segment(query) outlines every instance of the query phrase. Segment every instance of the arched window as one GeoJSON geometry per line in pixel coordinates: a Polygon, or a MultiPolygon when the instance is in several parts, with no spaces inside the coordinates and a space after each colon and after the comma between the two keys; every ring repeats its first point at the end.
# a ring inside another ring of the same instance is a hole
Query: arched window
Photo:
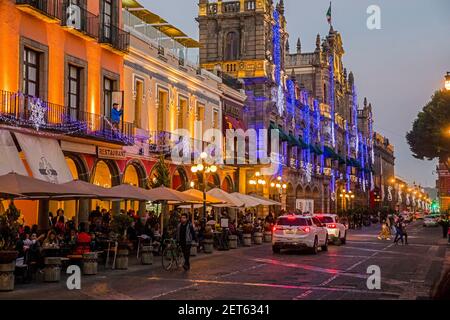
{"type": "Polygon", "coordinates": [[[239,55],[239,38],[238,33],[233,31],[234,32],[230,32],[226,35],[225,56],[225,60],[237,60],[239,55]]]}

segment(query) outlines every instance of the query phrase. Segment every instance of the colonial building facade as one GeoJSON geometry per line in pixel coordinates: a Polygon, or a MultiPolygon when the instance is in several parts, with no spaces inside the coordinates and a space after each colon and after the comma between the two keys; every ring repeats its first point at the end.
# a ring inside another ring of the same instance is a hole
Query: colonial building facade
{"type": "Polygon", "coordinates": [[[244,0],[240,1],[214,2],[200,0],[198,21],[200,30],[200,63],[205,69],[237,78],[243,82],[247,97],[244,121],[248,128],[259,129],[277,129],[280,137],[279,154],[274,158],[278,160],[279,168],[276,174],[266,177],[267,181],[260,186],[248,184],[261,168],[253,166],[240,168],[240,191],[261,193],[281,200],[288,211],[299,209],[304,211],[333,212],[358,205],[367,206],[369,202],[369,192],[372,187],[373,137],[371,105],[366,105],[359,110],[353,74],[348,75],[342,64],[343,48],[340,34],[331,29],[329,35],[322,41],[318,36],[316,52],[302,54],[300,42],[295,53],[290,55],[283,0],[276,5],[270,0],[260,1],[244,0]],[[286,189],[273,188],[273,182],[281,177],[286,189]]]}
{"type": "Polygon", "coordinates": [[[392,194],[389,195],[388,189],[391,184],[391,179],[395,178],[395,164],[394,147],[387,138],[378,133],[375,133],[374,140],[374,189],[371,195],[371,207],[380,209],[383,207],[388,207],[393,208],[392,202],[393,200],[392,194]]]}

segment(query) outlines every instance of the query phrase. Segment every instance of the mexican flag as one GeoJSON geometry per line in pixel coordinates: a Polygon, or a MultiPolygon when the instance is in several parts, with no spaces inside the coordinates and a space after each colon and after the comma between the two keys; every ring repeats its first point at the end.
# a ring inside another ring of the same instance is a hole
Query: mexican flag
{"type": "Polygon", "coordinates": [[[332,18],[332,4],[330,1],[330,5],[326,15],[327,16],[327,20],[329,24],[331,24],[332,18]]]}

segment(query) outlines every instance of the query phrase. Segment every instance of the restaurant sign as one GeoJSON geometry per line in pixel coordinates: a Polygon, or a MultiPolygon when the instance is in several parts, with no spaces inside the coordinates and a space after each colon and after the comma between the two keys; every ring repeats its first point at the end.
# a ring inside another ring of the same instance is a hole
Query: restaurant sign
{"type": "Polygon", "coordinates": [[[126,152],[122,149],[113,149],[101,147],[98,147],[98,158],[107,159],[117,160],[121,160],[126,158],[126,152]]]}

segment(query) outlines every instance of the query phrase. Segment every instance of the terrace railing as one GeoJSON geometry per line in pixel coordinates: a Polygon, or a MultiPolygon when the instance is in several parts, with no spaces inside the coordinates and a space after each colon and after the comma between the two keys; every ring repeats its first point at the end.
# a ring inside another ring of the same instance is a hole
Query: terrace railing
{"type": "Polygon", "coordinates": [[[89,138],[126,145],[132,145],[134,142],[134,124],[121,121],[121,123],[113,124],[110,118],[101,115],[90,113],[85,111],[47,102],[35,97],[29,96],[19,92],[15,93],[6,91],[0,91],[0,123],[12,126],[54,132],[59,134],[89,138]]]}

